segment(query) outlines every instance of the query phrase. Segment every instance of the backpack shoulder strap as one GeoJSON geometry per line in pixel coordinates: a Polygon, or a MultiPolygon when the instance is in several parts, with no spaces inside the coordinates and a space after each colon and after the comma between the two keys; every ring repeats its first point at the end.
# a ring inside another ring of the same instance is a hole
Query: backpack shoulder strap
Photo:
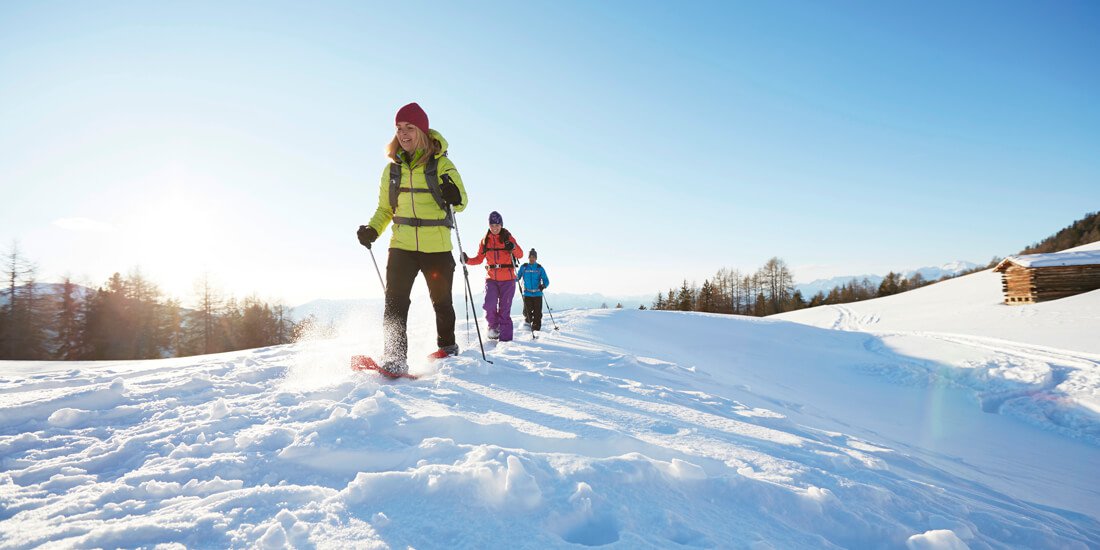
{"type": "Polygon", "coordinates": [[[390,166],[389,191],[389,201],[392,212],[396,212],[398,196],[402,171],[401,166],[397,163],[391,163],[390,166]]]}
{"type": "Polygon", "coordinates": [[[488,249],[488,243],[491,236],[491,231],[487,230],[485,237],[481,240],[479,254],[485,254],[488,249]]]}

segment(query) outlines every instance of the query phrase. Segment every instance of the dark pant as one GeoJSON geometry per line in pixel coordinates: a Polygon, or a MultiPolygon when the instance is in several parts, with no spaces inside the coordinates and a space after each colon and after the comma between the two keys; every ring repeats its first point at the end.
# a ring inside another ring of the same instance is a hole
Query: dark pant
{"type": "Polygon", "coordinates": [[[543,312],[543,308],[542,304],[543,300],[542,296],[528,296],[524,295],[523,298],[524,305],[523,314],[526,322],[530,324],[533,330],[537,331],[541,329],[541,323],[543,312]]]}
{"type": "Polygon", "coordinates": [[[384,343],[384,360],[403,360],[407,358],[407,320],[412,287],[418,273],[423,273],[428,287],[436,318],[437,344],[441,347],[455,345],[455,314],[452,302],[452,284],[456,264],[450,252],[431,253],[415,252],[391,248],[387,265],[385,307],[383,323],[384,343]]]}

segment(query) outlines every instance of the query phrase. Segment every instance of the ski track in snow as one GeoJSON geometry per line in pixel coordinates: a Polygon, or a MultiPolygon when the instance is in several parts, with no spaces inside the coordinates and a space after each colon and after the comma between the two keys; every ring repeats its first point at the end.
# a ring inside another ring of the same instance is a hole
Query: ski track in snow
{"type": "Polygon", "coordinates": [[[868,342],[868,349],[889,357],[884,370],[878,373],[897,379],[919,380],[930,383],[945,382],[974,390],[984,412],[1009,415],[1037,426],[1100,445],[1100,355],[1066,350],[987,337],[925,331],[874,331],[879,319],[877,315],[859,315],[843,305],[828,306],[836,311],[836,320],[829,325],[831,329],[869,333],[877,338],[868,342]],[[930,343],[947,343],[989,352],[979,360],[961,361],[950,369],[933,360],[916,362],[889,351],[884,342],[903,338],[924,340],[930,343]]]}
{"type": "MultiPolygon", "coordinates": [[[[310,343],[206,357],[103,365],[91,362],[38,373],[30,363],[0,374],[0,548],[179,546],[191,548],[538,548],[596,546],[623,548],[929,548],[961,543],[973,548],[1084,548],[1100,546],[1100,524],[1094,516],[1021,500],[956,471],[942,470],[908,447],[806,424],[805,402],[744,385],[731,387],[717,379],[716,364],[684,364],[615,346],[588,329],[591,323],[614,323],[616,314],[563,311],[557,315],[561,329],[537,340],[490,345],[492,365],[482,362],[476,347],[435,365],[413,365],[421,380],[394,382],[347,371],[347,343],[310,343]]],[[[1096,420],[1070,415],[1058,419],[1054,408],[1033,407],[1070,383],[1097,388],[1095,357],[960,336],[920,334],[945,344],[989,348],[994,360],[953,381],[995,391],[981,401],[985,411],[1013,414],[1096,444],[1096,420]],[[999,366],[1048,364],[1050,373],[997,385],[987,382],[999,366]]],[[[880,358],[880,372],[902,372],[923,364],[869,340],[861,352],[880,358]]],[[[782,343],[788,336],[782,323],[745,325],[782,343]]]]}

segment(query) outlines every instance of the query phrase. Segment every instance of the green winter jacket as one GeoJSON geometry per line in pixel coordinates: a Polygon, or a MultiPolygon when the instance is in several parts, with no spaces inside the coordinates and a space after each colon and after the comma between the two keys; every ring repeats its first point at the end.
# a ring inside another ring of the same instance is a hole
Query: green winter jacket
{"type": "MultiPolygon", "coordinates": [[[[398,193],[396,213],[390,206],[389,193],[390,166],[386,165],[382,173],[377,208],[369,224],[381,235],[395,216],[426,219],[445,219],[445,212],[437,204],[430,193],[398,193]]],[[[417,227],[397,224],[394,228],[389,247],[403,250],[433,253],[438,252],[448,252],[452,250],[451,230],[443,226],[417,227]]],[[[430,130],[430,136],[441,144],[441,150],[437,157],[437,171],[441,185],[443,175],[448,174],[459,189],[463,202],[453,208],[456,213],[466,209],[468,199],[462,180],[455,166],[444,154],[449,144],[436,130],[430,130]]],[[[412,188],[428,189],[424,173],[424,163],[411,168],[407,161],[402,163],[401,187],[408,187],[411,173],[412,188]]]]}

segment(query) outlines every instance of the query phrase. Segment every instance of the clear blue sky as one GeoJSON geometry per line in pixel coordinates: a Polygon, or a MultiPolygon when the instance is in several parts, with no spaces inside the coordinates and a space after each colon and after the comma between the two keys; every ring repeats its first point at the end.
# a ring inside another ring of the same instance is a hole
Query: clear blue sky
{"type": "Polygon", "coordinates": [[[484,233],[488,211],[498,210],[523,247],[536,247],[557,291],[645,294],[711,276],[720,266],[754,269],[773,255],[787,260],[799,281],[1009,255],[1100,206],[1100,3],[1082,1],[1050,2],[485,2],[27,2],[0,2],[0,240],[16,240],[47,281],[68,273],[98,286],[113,272],[139,267],[171,294],[187,300],[193,280],[206,271],[229,292],[299,303],[314,298],[379,297],[382,289],[353,231],[373,213],[396,108],[415,99],[446,138],[469,191],[470,207],[459,219],[467,249],[484,233]]]}

